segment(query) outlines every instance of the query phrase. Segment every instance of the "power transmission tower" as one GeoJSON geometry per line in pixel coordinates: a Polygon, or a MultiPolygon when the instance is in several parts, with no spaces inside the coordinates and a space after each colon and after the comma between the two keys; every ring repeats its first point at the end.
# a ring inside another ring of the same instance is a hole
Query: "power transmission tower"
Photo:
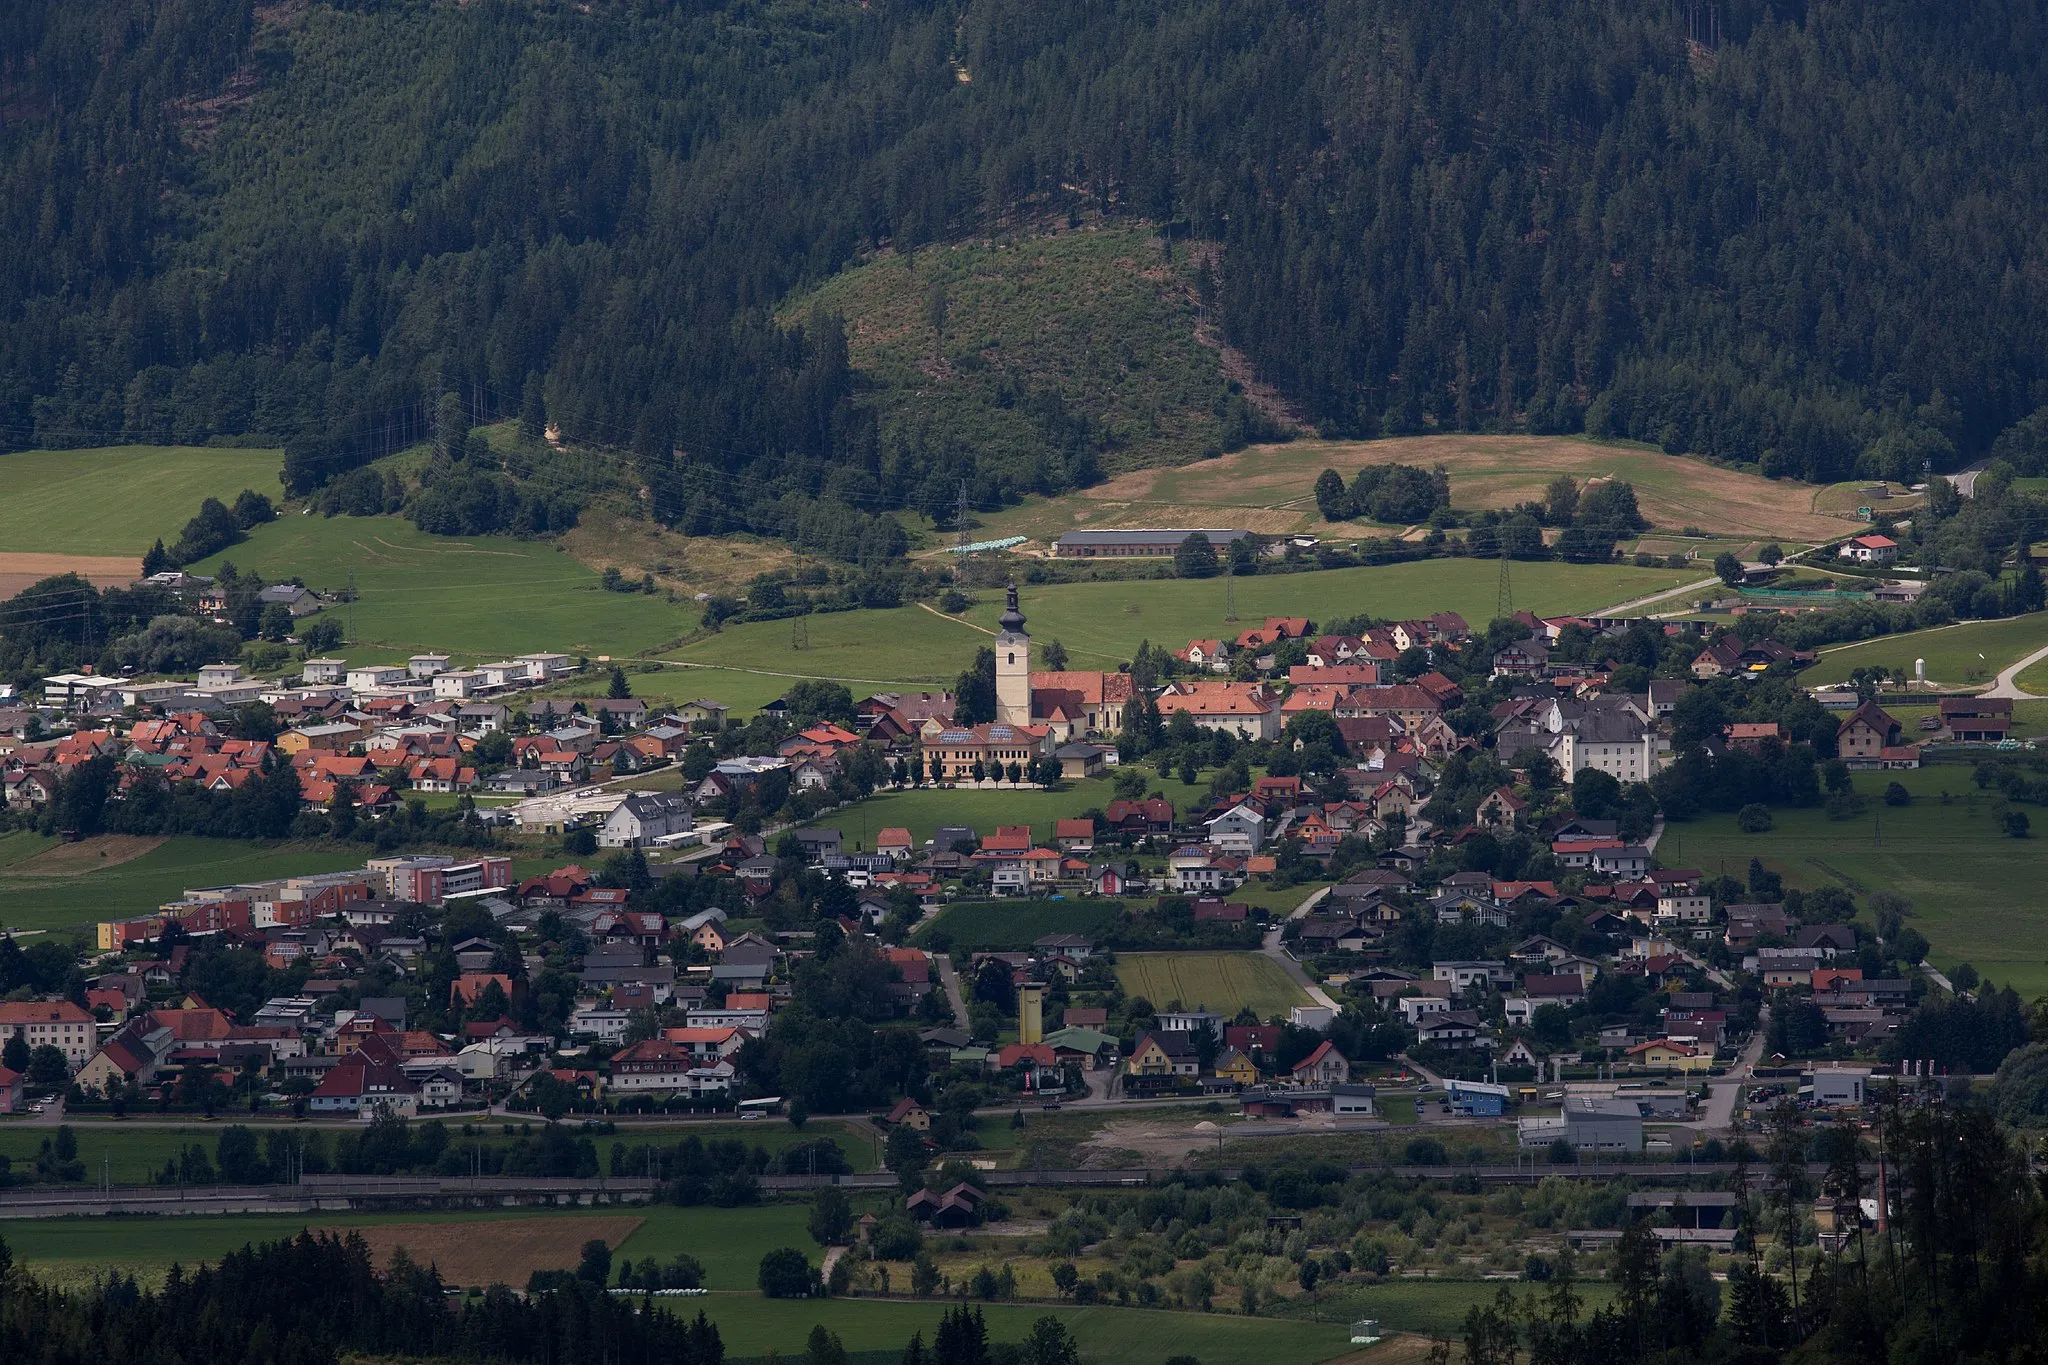
{"type": "Polygon", "coordinates": [[[808,639],[807,616],[799,615],[792,618],[791,646],[792,650],[800,651],[808,649],[808,639]]]}
{"type": "Polygon", "coordinates": [[[1500,561],[1500,571],[1497,591],[1495,619],[1511,617],[1513,613],[1509,547],[1504,537],[1501,544],[1500,561]]]}
{"type": "Polygon", "coordinates": [[[348,576],[347,596],[348,604],[347,630],[348,642],[352,646],[356,641],[356,636],[354,623],[356,595],[354,570],[350,569],[348,576]]]}
{"type": "Polygon", "coordinates": [[[956,574],[963,586],[970,585],[972,576],[972,558],[969,548],[971,544],[969,524],[969,481],[963,478],[958,485],[956,508],[956,554],[959,564],[956,574]]]}
{"type": "Polygon", "coordinates": [[[1236,622],[1239,618],[1235,609],[1234,588],[1234,560],[1226,559],[1225,573],[1226,581],[1226,612],[1225,621],[1230,622],[1236,622]]]}

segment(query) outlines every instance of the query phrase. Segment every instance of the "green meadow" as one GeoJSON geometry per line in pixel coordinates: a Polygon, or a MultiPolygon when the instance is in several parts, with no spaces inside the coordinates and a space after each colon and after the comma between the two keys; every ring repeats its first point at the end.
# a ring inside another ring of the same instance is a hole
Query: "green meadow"
{"type": "Polygon", "coordinates": [[[2048,990],[2048,937],[2038,911],[2040,888],[2048,878],[2048,811],[2024,805],[2036,837],[2015,840],[2004,833],[2000,818],[2008,803],[1995,791],[1978,791],[1968,766],[1947,764],[1910,771],[1857,773],[1854,788],[1868,799],[1862,815],[1836,822],[1820,810],[1773,810],[1774,829],[1761,834],[1743,834],[1729,814],[1669,825],[1657,851],[1661,862],[1742,878],[1752,855],[1783,875],[1788,886],[1842,885],[1862,900],[1870,892],[1889,888],[1911,899],[1914,909],[1912,923],[1932,944],[1932,959],[1944,969],[1966,960],[1999,985],[2010,983],[2027,998],[2048,990]],[[1893,780],[1905,786],[1915,798],[1907,808],[1885,806],[1880,795],[1893,780]]]}
{"type": "Polygon", "coordinates": [[[0,485],[8,490],[0,503],[0,551],[141,557],[158,537],[170,544],[209,495],[229,503],[245,487],[278,499],[282,450],[139,445],[80,450],[35,450],[0,455],[0,485]]]}
{"type": "Polygon", "coordinates": [[[1073,933],[1093,936],[1114,923],[1117,913],[1111,902],[1089,898],[1065,900],[1011,900],[954,904],[919,926],[913,941],[923,946],[942,936],[949,947],[976,950],[1023,950],[1045,935],[1073,933]]]}
{"type": "MultiPolygon", "coordinates": [[[[1235,635],[1271,615],[1307,616],[1319,621],[1364,614],[1392,620],[1452,609],[1478,627],[1494,616],[1500,577],[1499,562],[1450,559],[1384,566],[1256,576],[1233,580],[1140,579],[1024,586],[1020,602],[1035,641],[1061,640],[1077,668],[1109,668],[1130,658],[1142,638],[1177,649],[1191,639],[1235,635]],[[1239,621],[1227,622],[1226,590],[1234,592],[1239,621]]],[[[956,619],[920,606],[807,617],[801,644],[789,621],[735,624],[670,653],[667,658],[717,667],[844,679],[857,688],[910,684],[948,685],[989,640],[1004,605],[1000,588],[975,592],[976,604],[956,619]]],[[[1598,610],[1698,580],[1697,570],[1640,569],[1624,565],[1587,566],[1542,562],[1511,565],[1513,606],[1548,613],[1598,610]]]]}
{"type": "Polygon", "coordinates": [[[149,912],[188,889],[282,876],[337,871],[362,865],[366,850],[305,842],[277,844],[178,836],[140,857],[108,867],[62,875],[39,875],[22,867],[21,859],[42,851],[50,842],[23,831],[0,836],[0,927],[18,930],[55,930],[149,912]]]}
{"type": "MultiPolygon", "coordinates": [[[[195,568],[209,574],[225,559],[274,581],[297,576],[316,591],[337,592],[354,582],[356,593],[352,658],[433,648],[477,662],[526,651],[550,650],[576,655],[628,655],[656,648],[695,629],[700,611],[694,602],[670,603],[664,596],[605,591],[598,575],[547,541],[499,537],[450,539],[428,536],[396,516],[361,518],[290,514],[255,530],[247,540],[195,568]]],[[[334,605],[327,610],[346,624],[349,609],[334,605]]]]}
{"type": "MultiPolygon", "coordinates": [[[[816,824],[839,829],[845,842],[871,849],[875,836],[886,827],[905,827],[919,844],[931,838],[941,825],[966,825],[987,836],[999,825],[1031,825],[1035,841],[1051,842],[1056,820],[1107,807],[1116,798],[1112,781],[1106,777],[1073,781],[1053,790],[952,789],[932,788],[883,792],[862,802],[820,816],[816,824]]],[[[1160,775],[1147,766],[1148,792],[1158,792],[1182,812],[1207,799],[1207,781],[1193,786],[1160,775]]]]}
{"type": "MultiPolygon", "coordinates": [[[[1885,667],[1913,677],[1916,659],[1925,659],[1927,679],[1949,686],[1968,686],[1989,682],[2001,669],[2048,645],[2048,612],[2001,620],[1977,622],[1889,636],[1823,649],[1815,665],[1800,675],[1800,682],[1809,686],[1846,680],[1856,668],[1885,667]]],[[[2036,678],[2047,685],[2048,678],[2036,678]]]]}

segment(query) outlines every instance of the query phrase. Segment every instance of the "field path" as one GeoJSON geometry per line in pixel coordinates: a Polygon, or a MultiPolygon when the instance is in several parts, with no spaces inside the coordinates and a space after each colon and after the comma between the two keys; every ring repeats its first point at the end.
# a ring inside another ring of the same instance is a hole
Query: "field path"
{"type": "Polygon", "coordinates": [[[1316,1004],[1340,1013],[1342,1007],[1313,981],[1281,941],[1286,922],[1303,918],[1328,894],[1328,888],[1323,888],[1310,895],[1283,921],[1269,929],[1263,939],[1261,951],[1275,962],[1316,1004]]]}
{"type": "Polygon", "coordinates": [[[915,605],[941,619],[961,625],[984,634],[993,636],[996,632],[987,628],[946,613],[935,608],[927,603],[919,602],[915,605]]]}

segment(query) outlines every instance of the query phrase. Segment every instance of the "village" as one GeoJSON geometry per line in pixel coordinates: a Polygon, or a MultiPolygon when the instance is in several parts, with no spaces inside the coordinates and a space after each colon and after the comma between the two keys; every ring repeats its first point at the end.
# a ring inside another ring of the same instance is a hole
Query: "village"
{"type": "MultiPolygon", "coordinates": [[[[1667,768],[1690,694],[1782,676],[1811,657],[1729,632],[1711,640],[1656,622],[1515,615],[1478,636],[1453,612],[1330,634],[1283,617],[1111,671],[1040,669],[1014,585],[993,641],[988,718],[966,723],[962,696],[795,689],[743,724],[713,699],[650,706],[616,669],[606,696],[544,695],[604,667],[546,652],[465,668],[436,653],[375,667],[309,657],[295,679],[254,679],[224,664],[190,682],[59,674],[7,716],[6,801],[20,820],[52,812],[89,764],[108,770],[108,811],[154,783],[224,795],[291,773],[302,808],[294,833],[371,831],[426,794],[453,801],[472,849],[376,852],[357,868],[190,889],[149,912],[101,920],[67,971],[21,972],[1,1010],[0,1112],[250,1111],[333,1119],[495,1112],[692,1114],[867,1107],[881,1127],[911,1129],[934,1156],[963,1143],[949,1106],[1231,1104],[1246,1122],[1490,1126],[1502,1147],[1564,1160],[1669,1153],[1740,1134],[1783,1091],[1821,1109],[1875,1102],[1877,1079],[1925,1074],[1898,1036],[1937,978],[1895,911],[1836,892],[1788,893],[1755,861],[1745,880],[1662,863],[1651,781],[1667,768]],[[831,971],[863,974],[863,1023],[913,1039],[917,1065],[893,1081],[791,1090],[776,1021],[831,971]],[[1081,784],[1103,788],[1102,804],[1055,819],[882,826],[850,839],[847,817],[888,791],[949,792],[999,814],[1008,800],[1081,784]],[[255,961],[271,991],[210,1000],[190,967],[226,954],[255,961]],[[1200,767],[1216,769],[1206,793],[1176,805],[1154,779],[1200,767]],[[1148,997],[1194,961],[1216,998],[1148,997]],[[239,737],[251,703],[276,719],[271,738],[239,737]],[[1091,932],[1029,932],[1089,906],[1091,932]]],[[[1735,765],[1827,749],[1842,770],[1915,769],[1922,750],[1880,706],[1852,689],[1783,689],[1799,701],[1783,721],[1731,720],[1704,747],[1735,765]]],[[[1944,700],[1939,741],[1996,746],[2011,703],[1944,700]]]]}

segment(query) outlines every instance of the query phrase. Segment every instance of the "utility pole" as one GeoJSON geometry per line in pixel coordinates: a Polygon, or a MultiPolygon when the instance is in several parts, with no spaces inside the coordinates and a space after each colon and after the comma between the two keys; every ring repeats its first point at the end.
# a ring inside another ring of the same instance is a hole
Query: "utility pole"
{"type": "Polygon", "coordinates": [[[800,651],[808,649],[807,615],[799,615],[792,618],[792,627],[791,646],[792,650],[800,651]]]}
{"type": "Polygon", "coordinates": [[[956,558],[960,561],[955,574],[962,586],[971,585],[971,566],[969,516],[969,481],[963,477],[958,484],[956,506],[956,558]]]}
{"type": "Polygon", "coordinates": [[[356,641],[356,636],[354,623],[356,594],[354,569],[350,568],[348,575],[347,593],[348,607],[347,629],[348,643],[352,646],[356,641]]]}
{"type": "Polygon", "coordinates": [[[1509,545],[1503,535],[1500,547],[1500,570],[1497,590],[1496,619],[1511,617],[1513,613],[1509,545]]]}
{"type": "Polygon", "coordinates": [[[1234,559],[1226,558],[1225,572],[1226,582],[1226,622],[1235,622],[1239,620],[1235,607],[1234,590],[1234,559]]]}

